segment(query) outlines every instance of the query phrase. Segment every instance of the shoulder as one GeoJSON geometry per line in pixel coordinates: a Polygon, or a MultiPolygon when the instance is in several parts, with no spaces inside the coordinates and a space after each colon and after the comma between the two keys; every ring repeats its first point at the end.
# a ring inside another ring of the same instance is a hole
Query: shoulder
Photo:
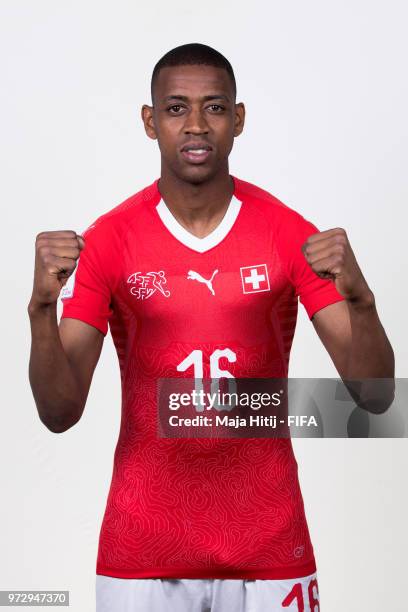
{"type": "Polygon", "coordinates": [[[114,239],[121,240],[128,227],[138,216],[143,207],[154,201],[157,196],[157,179],[153,183],[127,198],[113,208],[96,218],[81,234],[86,240],[91,239],[93,243],[104,242],[108,239],[114,239]]]}
{"type": "Polygon", "coordinates": [[[318,229],[301,214],[297,211],[284,203],[270,192],[254,184],[235,177],[233,177],[235,182],[237,198],[252,206],[260,214],[264,216],[266,222],[270,223],[275,234],[289,231],[297,233],[297,231],[314,233],[318,229]]]}

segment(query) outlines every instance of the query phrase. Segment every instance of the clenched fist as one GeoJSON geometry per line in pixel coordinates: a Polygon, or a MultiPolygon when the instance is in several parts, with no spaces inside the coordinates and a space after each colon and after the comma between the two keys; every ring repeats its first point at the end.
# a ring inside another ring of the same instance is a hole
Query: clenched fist
{"type": "Polygon", "coordinates": [[[348,300],[352,301],[369,298],[371,292],[353,253],[345,230],[341,228],[336,228],[310,235],[302,247],[302,252],[314,272],[321,278],[333,280],[339,293],[348,300]]]}
{"type": "Polygon", "coordinates": [[[32,307],[48,305],[57,302],[61,290],[70,276],[75,270],[80,253],[85,245],[84,239],[73,231],[56,231],[42,232],[36,236],[36,245],[34,279],[33,291],[30,303],[32,307]]]}

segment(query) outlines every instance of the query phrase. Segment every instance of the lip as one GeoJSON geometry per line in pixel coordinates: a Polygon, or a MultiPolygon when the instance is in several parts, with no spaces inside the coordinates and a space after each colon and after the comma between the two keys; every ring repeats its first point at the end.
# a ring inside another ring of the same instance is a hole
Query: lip
{"type": "Polygon", "coordinates": [[[184,159],[190,163],[195,164],[197,164],[204,163],[208,158],[211,154],[212,150],[205,150],[200,154],[189,151],[182,151],[181,154],[183,158],[184,159]]]}
{"type": "Polygon", "coordinates": [[[195,142],[186,143],[181,149],[181,154],[184,159],[190,163],[197,164],[204,163],[208,158],[211,154],[212,148],[208,143],[204,142],[199,142],[195,141],[195,142]],[[198,150],[202,150],[202,153],[194,153],[198,150]]]}

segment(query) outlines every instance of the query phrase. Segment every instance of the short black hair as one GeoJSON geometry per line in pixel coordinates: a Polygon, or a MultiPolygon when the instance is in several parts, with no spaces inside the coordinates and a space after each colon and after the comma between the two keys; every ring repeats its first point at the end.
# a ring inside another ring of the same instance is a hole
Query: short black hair
{"type": "Polygon", "coordinates": [[[212,66],[225,69],[230,77],[233,86],[234,98],[236,98],[236,83],[233,69],[229,61],[219,52],[213,48],[207,45],[199,43],[189,43],[174,48],[166,53],[156,64],[153,70],[151,81],[151,95],[153,103],[153,93],[154,85],[160,70],[165,67],[171,67],[187,65],[203,65],[212,66]]]}

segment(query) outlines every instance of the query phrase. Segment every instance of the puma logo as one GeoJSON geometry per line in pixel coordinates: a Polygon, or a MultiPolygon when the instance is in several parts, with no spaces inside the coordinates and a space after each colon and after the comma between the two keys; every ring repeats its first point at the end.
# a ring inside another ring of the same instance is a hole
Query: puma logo
{"type": "Polygon", "coordinates": [[[192,280],[197,280],[197,281],[205,284],[208,288],[212,295],[215,295],[214,288],[213,290],[212,282],[215,276],[218,272],[217,268],[213,273],[210,279],[208,279],[208,280],[204,278],[198,273],[192,270],[188,271],[187,279],[192,280]]]}

